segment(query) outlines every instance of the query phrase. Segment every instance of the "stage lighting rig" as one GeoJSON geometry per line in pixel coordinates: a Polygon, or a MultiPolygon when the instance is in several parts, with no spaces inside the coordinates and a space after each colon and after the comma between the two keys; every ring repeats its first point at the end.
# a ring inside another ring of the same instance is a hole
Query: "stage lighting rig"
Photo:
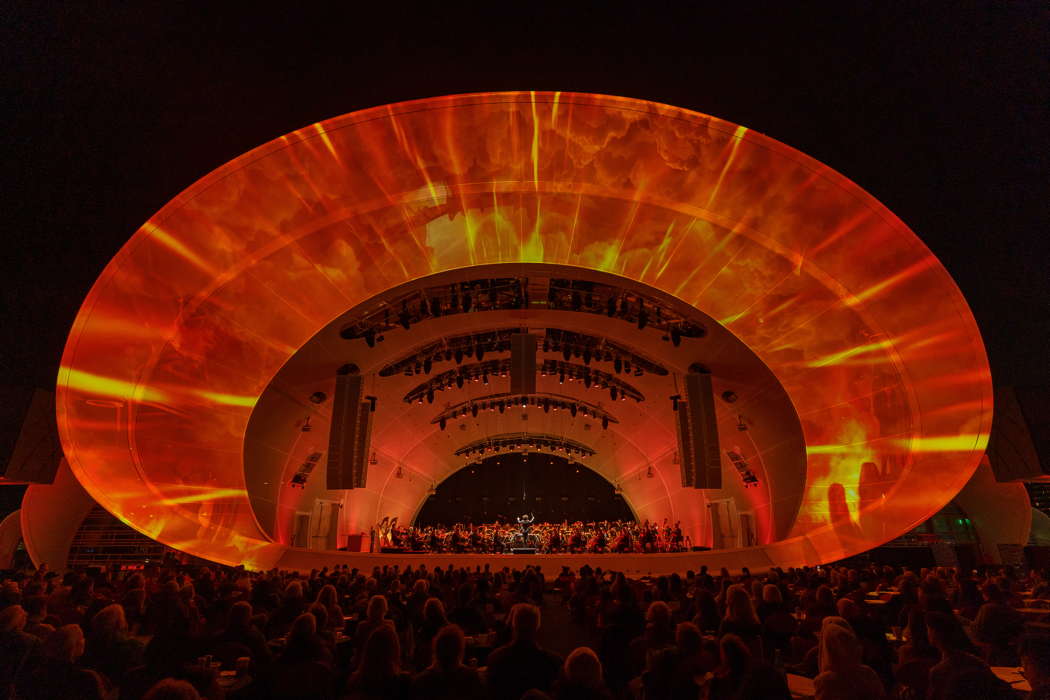
{"type": "Polygon", "coordinates": [[[476,418],[480,412],[484,411],[504,413],[508,406],[519,406],[523,408],[539,408],[546,413],[562,411],[568,411],[572,417],[581,417],[612,423],[620,422],[601,406],[568,396],[559,394],[542,393],[531,395],[492,394],[465,401],[449,406],[431,420],[431,424],[437,424],[443,431],[449,422],[465,417],[468,413],[476,418]]]}

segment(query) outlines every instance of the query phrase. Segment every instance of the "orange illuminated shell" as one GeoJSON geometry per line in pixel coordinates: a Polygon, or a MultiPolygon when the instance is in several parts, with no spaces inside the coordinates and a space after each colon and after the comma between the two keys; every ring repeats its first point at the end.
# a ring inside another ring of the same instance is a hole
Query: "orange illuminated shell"
{"type": "Polygon", "coordinates": [[[260,147],[207,175],[153,216],[116,255],[90,291],[69,335],[58,380],[58,425],[71,468],[94,499],[132,526],[173,547],[216,561],[268,568],[288,548],[263,535],[246,497],[242,444],[251,409],[276,372],[313,335],[344,311],[378,293],[421,276],[466,266],[505,262],[547,262],[613,272],[670,293],[720,321],[767,363],[789,394],[801,419],[808,455],[805,496],[790,538],[763,546],[763,560],[785,566],[838,559],[890,540],[935,513],[965,484],[984,453],[992,412],[990,373],[978,329],[964,299],[944,268],[910,230],[868,194],[836,172],[781,143],[713,117],[643,101],[587,94],[522,92],[451,96],[374,108],[311,125],[260,147]]]}

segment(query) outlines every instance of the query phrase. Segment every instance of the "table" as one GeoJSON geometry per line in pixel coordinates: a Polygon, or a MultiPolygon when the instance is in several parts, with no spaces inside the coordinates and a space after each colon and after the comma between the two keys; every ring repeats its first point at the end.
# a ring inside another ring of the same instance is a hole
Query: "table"
{"type": "Polygon", "coordinates": [[[786,674],[787,681],[789,690],[793,698],[803,700],[814,697],[815,693],[815,687],[813,679],[794,674],[786,674]]]}
{"type": "Polygon", "coordinates": [[[994,666],[990,668],[996,676],[1010,685],[1015,691],[1027,692],[1031,692],[1031,686],[1021,673],[1017,667],[1002,667],[994,666]]]}

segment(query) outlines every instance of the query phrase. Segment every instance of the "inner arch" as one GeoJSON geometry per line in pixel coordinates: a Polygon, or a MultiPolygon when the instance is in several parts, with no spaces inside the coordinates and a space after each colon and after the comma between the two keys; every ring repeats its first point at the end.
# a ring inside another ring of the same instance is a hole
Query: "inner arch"
{"type": "Polygon", "coordinates": [[[599,474],[578,462],[559,456],[534,452],[493,455],[467,465],[447,478],[428,496],[413,523],[417,526],[513,522],[519,514],[532,513],[538,522],[635,520],[634,515],[616,487],[599,474]]]}

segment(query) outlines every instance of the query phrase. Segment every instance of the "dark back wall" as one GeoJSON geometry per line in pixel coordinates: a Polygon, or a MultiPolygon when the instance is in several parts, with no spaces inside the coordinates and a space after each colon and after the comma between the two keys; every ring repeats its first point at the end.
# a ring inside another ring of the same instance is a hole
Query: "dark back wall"
{"type": "Polygon", "coordinates": [[[633,516],[621,496],[615,493],[612,484],[586,466],[552,455],[532,453],[525,455],[515,453],[495,455],[458,471],[441,483],[423,505],[416,520],[417,525],[511,521],[524,512],[532,512],[538,521],[564,521],[634,520],[633,516]]]}

